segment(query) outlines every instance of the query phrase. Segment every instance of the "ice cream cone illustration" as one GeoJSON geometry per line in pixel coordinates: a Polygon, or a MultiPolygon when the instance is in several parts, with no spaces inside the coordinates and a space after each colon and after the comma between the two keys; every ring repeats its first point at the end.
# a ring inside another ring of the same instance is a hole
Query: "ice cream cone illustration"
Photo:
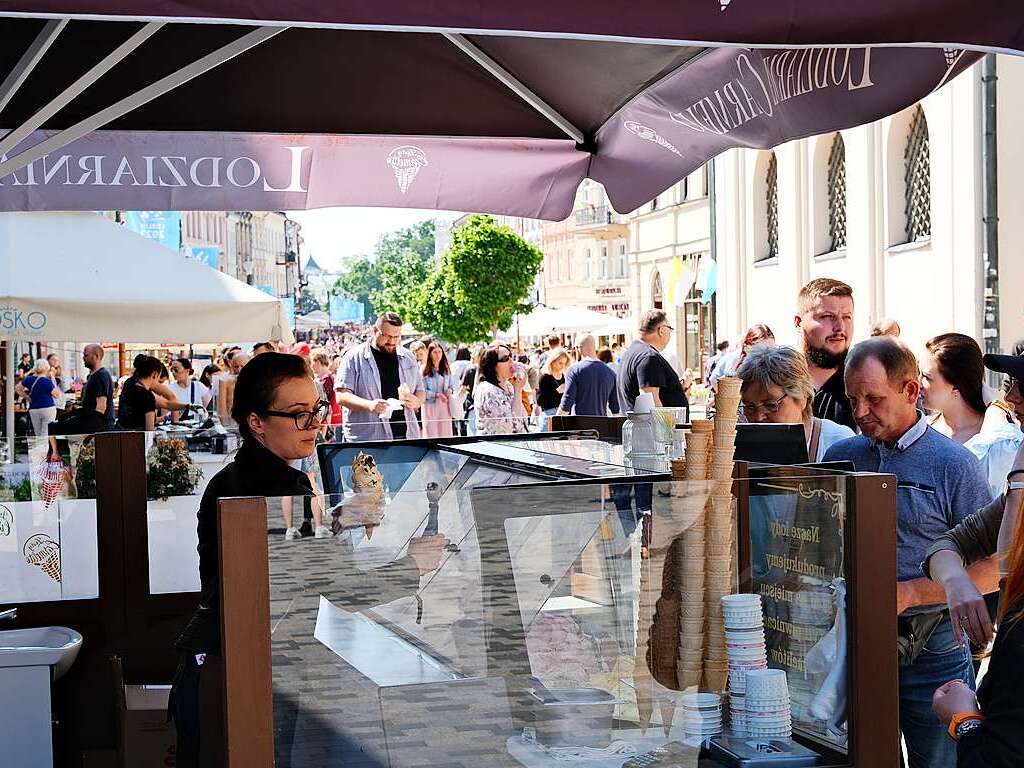
{"type": "Polygon", "coordinates": [[[650,128],[634,121],[624,121],[625,128],[638,137],[662,147],[682,158],[682,155],[673,145],[658,134],[657,132],[650,128]]]}
{"type": "Polygon", "coordinates": [[[6,537],[10,535],[14,524],[14,515],[8,507],[0,505],[0,537],[6,537]]]}
{"type": "Polygon", "coordinates": [[[720,4],[720,10],[724,12],[728,7],[730,4],[731,0],[719,0],[720,4]]]}
{"type": "Polygon", "coordinates": [[[410,145],[405,145],[393,149],[389,154],[386,161],[393,171],[400,190],[404,195],[411,186],[422,167],[429,165],[424,151],[418,147],[410,145]]]}
{"type": "Polygon", "coordinates": [[[48,461],[43,463],[38,474],[45,508],[49,508],[58,498],[62,492],[65,480],[65,467],[61,461],[48,461]]]}
{"type": "Polygon", "coordinates": [[[59,583],[61,579],[61,570],[59,546],[51,537],[45,534],[36,534],[28,538],[23,546],[23,553],[27,564],[36,565],[55,581],[59,583]]]}
{"type": "Polygon", "coordinates": [[[955,48],[942,48],[943,53],[947,67],[952,67],[962,54],[962,50],[955,48]]]}

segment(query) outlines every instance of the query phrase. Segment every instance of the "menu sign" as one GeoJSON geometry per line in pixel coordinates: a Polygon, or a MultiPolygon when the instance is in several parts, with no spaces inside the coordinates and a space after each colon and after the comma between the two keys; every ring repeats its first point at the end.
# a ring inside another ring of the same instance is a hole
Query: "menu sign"
{"type": "Polygon", "coordinates": [[[846,499],[836,477],[788,479],[779,477],[750,483],[750,555],[752,591],[761,595],[765,619],[765,632],[769,666],[786,670],[789,683],[794,727],[815,734],[840,747],[846,744],[845,620],[837,621],[838,611],[845,611],[843,540],[846,499]]]}

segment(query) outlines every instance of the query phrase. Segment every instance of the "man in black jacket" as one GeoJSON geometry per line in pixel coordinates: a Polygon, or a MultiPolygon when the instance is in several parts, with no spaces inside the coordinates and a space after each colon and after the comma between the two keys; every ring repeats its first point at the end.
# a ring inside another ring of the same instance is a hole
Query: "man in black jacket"
{"type": "Polygon", "coordinates": [[[844,365],[853,333],[853,316],[854,306],[851,287],[843,282],[828,278],[820,278],[811,281],[801,289],[798,299],[798,312],[794,319],[795,326],[801,335],[803,351],[806,357],[814,389],[813,412],[816,417],[830,420],[857,430],[849,400],[845,394],[844,365]]]}

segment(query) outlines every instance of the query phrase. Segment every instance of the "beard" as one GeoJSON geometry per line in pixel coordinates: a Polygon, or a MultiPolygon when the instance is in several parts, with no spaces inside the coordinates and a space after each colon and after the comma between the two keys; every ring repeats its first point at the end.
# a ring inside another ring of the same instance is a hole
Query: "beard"
{"type": "Polygon", "coordinates": [[[844,364],[849,350],[836,353],[831,352],[824,348],[817,348],[808,346],[805,350],[805,355],[810,365],[823,370],[832,370],[841,368],[844,364]]]}

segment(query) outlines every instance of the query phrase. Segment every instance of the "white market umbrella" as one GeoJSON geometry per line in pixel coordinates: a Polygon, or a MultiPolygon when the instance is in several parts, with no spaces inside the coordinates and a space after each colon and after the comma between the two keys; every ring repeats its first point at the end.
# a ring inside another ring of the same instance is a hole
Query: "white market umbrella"
{"type": "Polygon", "coordinates": [[[316,310],[304,315],[296,316],[295,325],[296,330],[306,331],[327,328],[331,325],[327,313],[322,310],[316,310]]]}
{"type": "Polygon", "coordinates": [[[521,315],[514,319],[511,326],[503,335],[508,336],[540,336],[551,333],[598,333],[618,320],[613,316],[583,308],[553,308],[538,304],[530,313],[521,315]]]}
{"type": "MultiPolygon", "coordinates": [[[[238,338],[294,341],[280,300],[131,231],[92,212],[49,212],[45,213],[0,213],[0,340],[17,341],[192,343],[209,343],[238,338]]],[[[7,376],[7,425],[13,425],[13,376],[7,376]]],[[[9,372],[15,368],[10,364],[15,344],[9,342],[9,372]]]]}

